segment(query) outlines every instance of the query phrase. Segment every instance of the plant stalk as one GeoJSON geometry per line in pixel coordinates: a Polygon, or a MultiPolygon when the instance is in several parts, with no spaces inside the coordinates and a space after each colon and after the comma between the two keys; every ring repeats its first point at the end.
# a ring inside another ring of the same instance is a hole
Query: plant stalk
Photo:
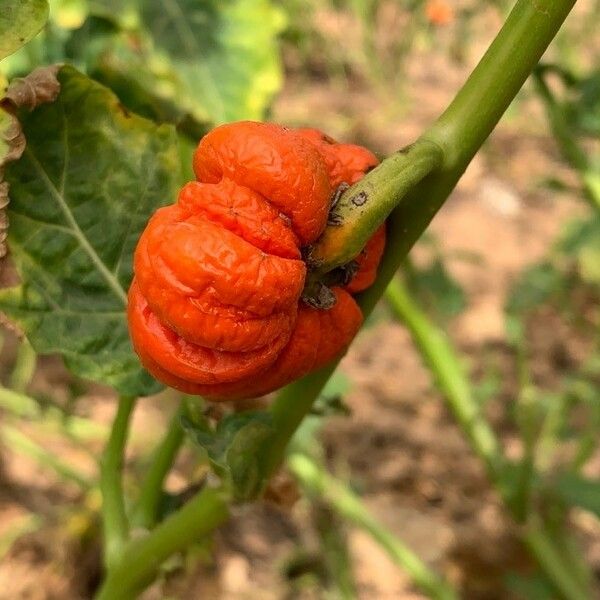
{"type": "Polygon", "coordinates": [[[389,285],[386,291],[386,297],[396,316],[408,329],[416,345],[435,378],[437,386],[447,400],[448,405],[469,441],[471,446],[485,466],[489,476],[494,481],[500,480],[504,469],[503,454],[495,434],[482,414],[479,405],[473,396],[469,380],[461,363],[443,333],[429,323],[428,319],[411,297],[399,279],[395,278],[389,285]]]}
{"type": "Polygon", "coordinates": [[[116,563],[119,558],[121,551],[129,536],[129,525],[126,513],[122,477],[125,447],[128,434],[130,419],[137,400],[133,397],[120,397],[117,410],[109,438],[101,460],[100,488],[102,495],[102,509],[104,544],[104,558],[105,566],[109,568],[116,563]]]}
{"type": "Polygon", "coordinates": [[[96,596],[96,600],[132,600],[138,597],[139,592],[152,582],[161,564],[174,553],[185,550],[193,543],[209,533],[226,521],[229,515],[226,496],[221,490],[205,487],[191,500],[161,523],[147,535],[131,541],[124,547],[118,562],[109,569],[104,583],[96,596]]]}
{"type": "Polygon", "coordinates": [[[321,497],[338,513],[345,519],[369,533],[373,538],[386,552],[393,562],[405,570],[418,587],[434,600],[454,600],[458,598],[454,590],[425,564],[407,547],[391,533],[374,519],[360,500],[349,488],[318,467],[309,457],[296,453],[288,457],[288,465],[291,471],[310,492],[321,497]]]}
{"type": "MultiPolygon", "coordinates": [[[[453,189],[475,154],[494,128],[554,37],[573,6],[576,0],[554,0],[548,3],[537,0],[518,0],[501,30],[476,68],[444,113],[420,139],[429,141],[443,151],[442,165],[418,183],[402,199],[397,189],[389,189],[389,194],[399,202],[388,219],[388,241],[376,282],[358,298],[365,317],[370,314],[411,248],[421,235],[453,189]]],[[[284,388],[277,397],[271,408],[276,428],[270,447],[269,465],[273,470],[279,464],[289,440],[334,370],[334,366],[329,365],[284,388]]],[[[368,185],[370,180],[379,178],[376,170],[365,176],[358,185],[368,185]]],[[[346,194],[351,195],[354,185],[346,194]]]]}
{"type": "Polygon", "coordinates": [[[181,424],[182,408],[180,407],[173,416],[171,420],[165,436],[160,444],[152,455],[146,475],[142,483],[139,498],[132,514],[131,521],[132,526],[149,529],[156,524],[161,500],[163,496],[163,487],[164,481],[173,464],[184,438],[184,432],[181,424]]]}
{"type": "Polygon", "coordinates": [[[455,352],[440,330],[429,322],[428,318],[411,298],[398,279],[394,279],[388,288],[386,295],[397,317],[408,329],[414,342],[434,377],[447,405],[454,415],[475,454],[479,456],[486,468],[488,476],[514,519],[521,523],[526,520],[521,538],[548,578],[567,600],[589,598],[589,591],[578,569],[578,562],[567,556],[567,539],[563,536],[557,539],[552,538],[543,523],[541,515],[529,510],[530,498],[535,475],[531,444],[519,470],[516,495],[512,492],[506,481],[507,465],[503,452],[493,431],[482,414],[472,392],[470,380],[465,373],[455,352]]]}

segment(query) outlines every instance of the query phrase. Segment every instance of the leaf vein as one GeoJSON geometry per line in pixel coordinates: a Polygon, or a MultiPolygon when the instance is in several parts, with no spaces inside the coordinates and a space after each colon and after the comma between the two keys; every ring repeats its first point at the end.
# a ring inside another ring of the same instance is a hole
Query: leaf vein
{"type": "Polygon", "coordinates": [[[122,302],[125,306],[127,302],[127,297],[123,288],[99,256],[79,226],[68,204],[64,198],[51,180],[44,168],[40,163],[31,148],[28,146],[25,151],[31,161],[34,168],[41,178],[51,195],[55,200],[61,210],[75,237],[92,262],[104,278],[109,287],[122,302]]]}

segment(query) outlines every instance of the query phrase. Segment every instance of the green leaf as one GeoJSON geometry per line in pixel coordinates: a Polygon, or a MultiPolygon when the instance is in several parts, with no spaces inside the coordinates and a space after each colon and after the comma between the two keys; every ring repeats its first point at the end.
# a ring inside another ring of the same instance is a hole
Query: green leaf
{"type": "Polygon", "coordinates": [[[266,108],[281,84],[281,68],[276,37],[284,25],[283,13],[267,0],[207,0],[201,3],[194,0],[167,0],[161,3],[145,0],[141,4],[141,21],[152,36],[156,50],[170,60],[179,79],[177,89],[170,91],[183,108],[200,120],[209,120],[216,123],[245,119],[262,119],[266,108]]]}
{"type": "Polygon", "coordinates": [[[552,600],[556,598],[555,592],[553,587],[546,577],[539,572],[529,576],[525,576],[518,573],[509,572],[505,578],[506,584],[509,590],[515,594],[517,598],[524,600],[552,600]]]}
{"type": "Polygon", "coordinates": [[[0,60],[13,53],[35,36],[41,29],[48,18],[49,8],[47,0],[2,0],[2,6],[0,12],[0,60]]]}
{"type": "Polygon", "coordinates": [[[247,411],[228,415],[219,422],[215,429],[211,428],[207,421],[183,419],[183,426],[194,441],[206,454],[216,472],[230,484],[235,498],[240,501],[250,500],[260,493],[266,481],[261,469],[260,457],[262,448],[273,430],[271,414],[263,411],[247,411]]]}
{"type": "Polygon", "coordinates": [[[508,313],[515,314],[521,314],[532,310],[551,299],[555,294],[561,292],[565,285],[565,280],[561,272],[550,262],[543,262],[533,265],[525,270],[512,288],[511,292],[506,304],[506,309],[508,313]]]}
{"type": "MultiPolygon", "coordinates": [[[[125,313],[126,293],[132,278],[132,255],[136,242],[150,215],[157,207],[174,202],[181,181],[176,133],[171,126],[158,126],[124,110],[111,92],[70,67],[62,67],[54,81],[58,95],[53,103],[35,96],[38,89],[50,82],[39,83],[42,69],[21,84],[23,90],[33,90],[32,112],[17,107],[27,144],[21,159],[8,165],[5,178],[10,185],[9,228],[9,249],[21,279],[21,286],[0,291],[0,309],[20,326],[38,353],[61,353],[67,366],[78,376],[111,385],[124,395],[144,395],[156,392],[160,387],[142,368],[130,344],[125,313]]],[[[23,96],[13,88],[4,104],[23,96]]]]}
{"type": "Polygon", "coordinates": [[[595,480],[587,479],[574,473],[566,473],[557,481],[557,488],[562,497],[568,504],[576,506],[595,514],[600,519],[600,480],[595,480]]]}
{"type": "Polygon", "coordinates": [[[416,269],[411,273],[410,282],[422,304],[428,307],[443,319],[459,315],[466,307],[467,303],[466,296],[462,288],[449,273],[441,257],[436,257],[428,266],[422,269],[416,269]]]}

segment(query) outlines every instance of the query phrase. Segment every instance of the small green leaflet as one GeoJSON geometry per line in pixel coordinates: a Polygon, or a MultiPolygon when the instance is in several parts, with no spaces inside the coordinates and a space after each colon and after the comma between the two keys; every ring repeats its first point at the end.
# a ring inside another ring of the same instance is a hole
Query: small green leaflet
{"type": "Polygon", "coordinates": [[[36,35],[41,29],[48,18],[49,8],[47,0],[2,0],[2,5],[0,11],[0,60],[12,54],[36,35]]]}
{"type": "Polygon", "coordinates": [[[193,420],[183,417],[182,425],[190,437],[205,453],[215,472],[227,482],[236,500],[247,501],[255,498],[263,489],[267,480],[262,470],[260,460],[261,452],[273,430],[272,417],[267,411],[247,411],[227,415],[213,428],[203,416],[193,420]]]}
{"type": "MultiPolygon", "coordinates": [[[[29,102],[35,110],[16,109],[27,142],[21,159],[6,165],[5,179],[9,186],[9,250],[21,279],[21,285],[0,291],[0,310],[21,327],[38,353],[60,353],[68,368],[78,376],[113,386],[120,394],[147,395],[161,388],[141,367],[129,341],[125,311],[127,290],[132,278],[132,257],[136,242],[150,215],[156,208],[173,202],[181,182],[177,137],[172,126],[158,125],[125,111],[112,92],[70,67],[62,67],[56,74],[60,92],[54,101],[29,102]]],[[[13,109],[19,90],[8,91],[13,109]]],[[[35,83],[21,82],[23,89],[36,88],[35,83]]]]}

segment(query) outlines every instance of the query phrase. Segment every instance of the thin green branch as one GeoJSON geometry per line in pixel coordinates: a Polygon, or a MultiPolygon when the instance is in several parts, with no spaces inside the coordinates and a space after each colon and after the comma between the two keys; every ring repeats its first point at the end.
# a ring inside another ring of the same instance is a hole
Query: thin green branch
{"type": "Polygon", "coordinates": [[[334,222],[308,251],[308,263],[317,273],[326,273],[337,267],[347,264],[360,254],[366,243],[401,200],[415,185],[441,165],[443,158],[442,150],[436,143],[423,139],[387,158],[367,176],[343,194],[331,214],[334,222]]]}
{"type": "Polygon", "coordinates": [[[522,539],[550,581],[566,600],[581,600],[592,598],[592,593],[587,583],[582,581],[580,575],[572,565],[572,560],[564,555],[565,549],[564,545],[557,544],[542,523],[537,520],[533,520],[523,534],[522,539]]]}
{"type": "Polygon", "coordinates": [[[206,487],[190,501],[160,524],[146,536],[131,541],[124,549],[117,564],[110,568],[104,583],[95,600],[131,600],[138,597],[139,592],[151,582],[160,566],[166,559],[175,553],[184,550],[226,521],[229,515],[227,504],[228,498],[221,490],[206,487]]]}
{"type": "Polygon", "coordinates": [[[467,436],[473,449],[483,462],[490,477],[495,481],[500,479],[504,469],[504,462],[501,448],[493,431],[482,414],[478,403],[473,395],[469,378],[465,373],[464,368],[442,331],[431,325],[427,317],[410,296],[402,283],[397,277],[389,285],[386,291],[386,297],[395,314],[408,329],[416,345],[435,378],[437,386],[444,395],[452,412],[467,436]]]}
{"type": "Polygon", "coordinates": [[[296,453],[288,457],[288,466],[292,472],[309,492],[322,498],[337,512],[345,519],[369,533],[395,563],[406,571],[417,586],[435,600],[455,600],[459,597],[452,588],[435,573],[416,555],[396,537],[374,519],[360,500],[349,488],[318,467],[309,457],[296,453]]]}
{"type": "Polygon", "coordinates": [[[86,418],[68,414],[61,408],[54,405],[42,406],[39,401],[27,395],[4,387],[0,385],[0,407],[15,417],[19,418],[35,420],[37,427],[43,430],[58,430],[65,433],[78,442],[92,440],[106,439],[108,431],[104,426],[86,418]]]}
{"type": "Polygon", "coordinates": [[[184,439],[184,432],[181,425],[182,407],[180,407],[172,417],[165,436],[160,444],[152,455],[147,472],[141,486],[140,495],[132,514],[131,522],[132,526],[149,529],[154,526],[157,520],[160,504],[163,497],[163,484],[173,464],[184,439]]]}
{"type": "Polygon", "coordinates": [[[8,447],[31,458],[43,467],[53,470],[57,475],[63,479],[71,481],[84,491],[87,491],[93,487],[91,480],[85,475],[65,462],[55,454],[46,448],[42,447],[28,436],[8,424],[3,424],[0,430],[0,438],[3,439],[8,447]]]}
{"type": "Polygon", "coordinates": [[[428,320],[427,316],[422,312],[399,281],[395,278],[388,288],[386,296],[398,319],[408,328],[414,342],[428,366],[448,406],[454,415],[473,450],[480,458],[485,466],[491,482],[496,488],[508,510],[518,522],[525,522],[522,538],[549,580],[553,582],[567,600],[589,597],[584,575],[580,574],[581,566],[575,558],[567,553],[567,539],[565,535],[558,539],[552,539],[540,516],[529,510],[533,484],[536,476],[533,457],[535,438],[525,439],[526,451],[518,472],[517,482],[513,482],[516,493],[507,486],[507,461],[493,431],[482,414],[473,394],[470,380],[465,373],[451,344],[440,330],[428,320]]]}
{"type": "Polygon", "coordinates": [[[122,549],[129,536],[129,524],[127,519],[122,479],[122,472],[125,447],[128,434],[130,419],[137,400],[133,397],[120,397],[119,403],[109,439],[101,459],[101,466],[100,487],[102,495],[102,508],[105,567],[110,568],[118,559],[122,549]]]}
{"type": "Polygon", "coordinates": [[[10,387],[18,392],[24,392],[29,384],[33,375],[36,366],[37,356],[31,345],[27,339],[23,339],[18,348],[15,363],[10,378],[10,387]]]}

